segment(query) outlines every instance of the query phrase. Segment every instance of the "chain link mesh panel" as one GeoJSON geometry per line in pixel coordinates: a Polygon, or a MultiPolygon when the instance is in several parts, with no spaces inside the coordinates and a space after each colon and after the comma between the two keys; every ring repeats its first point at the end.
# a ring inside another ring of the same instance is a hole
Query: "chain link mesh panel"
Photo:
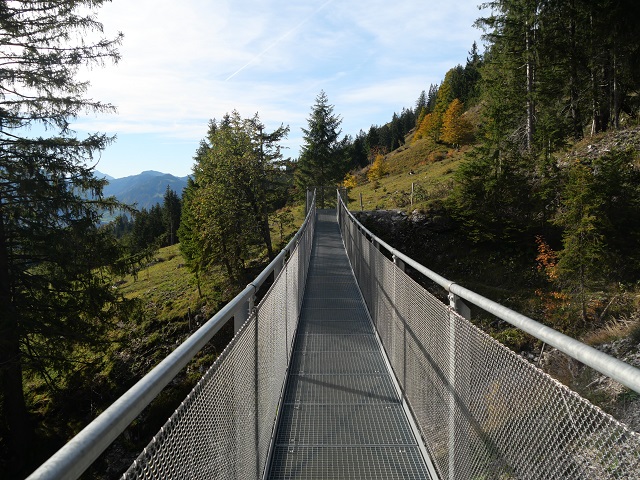
{"type": "Polygon", "coordinates": [[[378,250],[342,210],[340,220],[344,243],[358,282],[391,364],[436,468],[443,479],[622,479],[640,478],[640,436],[484,333],[421,287],[378,250]]]}
{"type": "Polygon", "coordinates": [[[269,291],[221,355],[124,475],[123,479],[200,479],[223,478],[249,479],[261,477],[267,462],[279,403],[283,390],[306,281],[315,226],[315,206],[311,218],[296,247],[269,291]]]}

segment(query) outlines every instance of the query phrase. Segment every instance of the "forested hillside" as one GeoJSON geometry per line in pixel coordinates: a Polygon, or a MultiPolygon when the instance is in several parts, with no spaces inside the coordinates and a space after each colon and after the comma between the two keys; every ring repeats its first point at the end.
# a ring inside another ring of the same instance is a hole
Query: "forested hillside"
{"type": "MultiPolygon", "coordinates": [[[[478,267],[482,257],[505,266],[514,262],[527,273],[505,277],[537,290],[541,307],[535,315],[575,334],[601,326],[607,315],[630,299],[621,293],[636,283],[640,270],[637,254],[640,240],[640,192],[637,133],[640,80],[640,11],[636,2],[569,2],[491,1],[491,15],[477,20],[487,46],[481,56],[473,45],[466,65],[449,69],[440,85],[419,97],[415,110],[402,110],[413,114],[416,122],[403,147],[385,156],[390,143],[373,143],[375,135],[364,136],[371,167],[352,171],[345,181],[358,192],[358,184],[380,183],[380,169],[386,175],[415,173],[422,165],[457,159],[441,179],[448,187],[434,195],[436,179],[420,182],[420,176],[412,177],[411,201],[447,220],[465,246],[460,251],[473,251],[476,257],[461,261],[472,276],[480,279],[488,267],[478,267]],[[602,139],[624,139],[609,141],[609,148],[599,146],[602,139]],[[431,202],[419,202],[429,196],[431,202]]],[[[397,182],[392,204],[407,208],[410,194],[397,182]]],[[[384,131],[394,131],[402,126],[397,114],[384,131]]]]}

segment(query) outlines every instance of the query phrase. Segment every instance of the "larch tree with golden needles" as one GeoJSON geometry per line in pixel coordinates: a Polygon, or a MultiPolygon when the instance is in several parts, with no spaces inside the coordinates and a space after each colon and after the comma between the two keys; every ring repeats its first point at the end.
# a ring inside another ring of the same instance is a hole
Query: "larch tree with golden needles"
{"type": "Polygon", "coordinates": [[[464,110],[464,106],[460,100],[456,98],[451,103],[445,112],[443,118],[442,130],[440,140],[451,145],[458,146],[466,142],[471,132],[471,123],[463,116],[464,110]]]}

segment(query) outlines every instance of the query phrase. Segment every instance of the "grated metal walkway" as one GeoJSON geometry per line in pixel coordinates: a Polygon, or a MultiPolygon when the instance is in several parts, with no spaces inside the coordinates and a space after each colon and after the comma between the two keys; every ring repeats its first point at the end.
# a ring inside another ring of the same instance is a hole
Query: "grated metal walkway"
{"type": "Polygon", "coordinates": [[[271,462],[269,479],[429,479],[428,471],[387,367],[344,249],[334,211],[319,211],[310,269],[271,462]]]}

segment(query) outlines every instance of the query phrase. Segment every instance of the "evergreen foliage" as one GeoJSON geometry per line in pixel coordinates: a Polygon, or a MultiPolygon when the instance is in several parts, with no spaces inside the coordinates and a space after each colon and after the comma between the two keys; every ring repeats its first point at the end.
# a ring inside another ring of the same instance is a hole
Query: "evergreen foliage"
{"type": "Polygon", "coordinates": [[[180,225],[181,211],[181,200],[177,193],[169,187],[168,185],[163,198],[162,213],[163,223],[165,238],[162,246],[168,246],[176,244],[178,242],[177,231],[180,225]]]}
{"type": "Polygon", "coordinates": [[[271,259],[273,254],[269,225],[269,215],[272,205],[279,201],[273,195],[281,190],[274,188],[279,173],[275,162],[281,159],[279,141],[287,135],[289,128],[282,127],[271,133],[265,133],[257,115],[248,119],[242,119],[235,110],[218,122],[211,120],[207,140],[202,142],[195,158],[194,177],[185,190],[183,201],[183,222],[180,228],[181,249],[191,269],[197,274],[213,264],[223,265],[231,282],[240,283],[245,280],[246,261],[254,257],[256,246],[262,245],[271,259]]]}
{"type": "Polygon", "coordinates": [[[101,196],[105,181],[96,179],[93,174],[94,155],[110,143],[111,138],[97,133],[80,139],[69,127],[69,121],[82,112],[112,112],[112,106],[85,98],[88,84],[76,79],[80,66],[98,66],[119,59],[117,48],[121,38],[87,41],[88,35],[103,30],[93,15],[104,1],[24,1],[0,4],[0,219],[0,381],[2,398],[0,402],[0,433],[11,462],[0,466],[1,471],[15,474],[23,467],[32,448],[34,428],[26,409],[23,391],[23,373],[42,375],[52,389],[71,372],[88,367],[89,351],[99,356],[99,344],[104,341],[103,333],[119,308],[120,300],[109,284],[109,273],[118,262],[121,252],[110,229],[98,228],[102,212],[121,207],[115,201],[101,196]],[[45,131],[48,136],[38,136],[38,131],[45,131]]]}
{"type": "Polygon", "coordinates": [[[333,113],[334,106],[330,104],[326,92],[322,91],[317,97],[308,120],[308,128],[303,129],[303,143],[295,175],[296,186],[300,192],[305,192],[307,188],[318,186],[334,186],[341,182],[348,168],[345,158],[346,141],[342,143],[339,138],[341,133],[341,118],[333,113]]]}

